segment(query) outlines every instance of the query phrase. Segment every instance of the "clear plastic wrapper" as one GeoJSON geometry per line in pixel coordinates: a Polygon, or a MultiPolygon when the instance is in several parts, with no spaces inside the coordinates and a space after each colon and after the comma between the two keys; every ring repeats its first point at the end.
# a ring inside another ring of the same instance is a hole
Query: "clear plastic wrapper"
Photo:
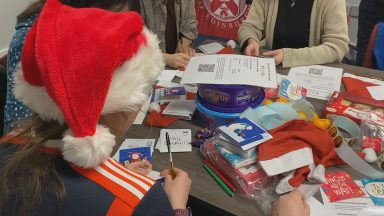
{"type": "Polygon", "coordinates": [[[272,202],[273,203],[279,196],[275,193],[275,189],[278,182],[278,177],[271,177],[266,174],[261,167],[254,162],[250,164],[241,166],[236,168],[229,162],[225,159],[215,146],[219,144],[214,143],[214,138],[209,139],[202,145],[200,147],[201,152],[206,160],[236,187],[238,191],[250,198],[255,200],[255,205],[266,215],[270,215],[272,202]]]}
{"type": "Polygon", "coordinates": [[[363,120],[362,120],[360,125],[362,134],[361,138],[360,147],[362,149],[369,148],[373,148],[378,155],[384,151],[384,119],[365,119],[363,120]]]}

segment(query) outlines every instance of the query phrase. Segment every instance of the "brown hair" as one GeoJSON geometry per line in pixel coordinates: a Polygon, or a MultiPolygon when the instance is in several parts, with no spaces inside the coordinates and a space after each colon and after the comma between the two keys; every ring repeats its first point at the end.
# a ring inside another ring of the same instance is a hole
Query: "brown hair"
{"type": "MultiPolygon", "coordinates": [[[[64,4],[72,7],[79,8],[84,8],[91,7],[104,9],[112,11],[120,11],[124,9],[125,7],[135,3],[132,1],[140,1],[138,0],[59,0],[64,4]]],[[[20,14],[17,16],[18,21],[23,21],[27,19],[33,15],[36,14],[40,13],[46,1],[47,0],[38,0],[29,6],[20,14]]]]}
{"type": "Polygon", "coordinates": [[[56,156],[41,152],[41,148],[46,141],[52,139],[59,139],[67,127],[66,125],[62,125],[55,121],[47,122],[35,115],[31,120],[28,126],[25,126],[23,130],[14,137],[3,140],[0,144],[0,151],[4,152],[10,146],[5,144],[19,138],[27,138],[26,143],[18,146],[16,150],[10,154],[5,156],[2,160],[6,160],[1,164],[5,166],[0,171],[0,215],[2,215],[5,207],[11,198],[17,197],[19,205],[10,210],[16,212],[20,215],[34,214],[31,210],[35,210],[39,203],[44,192],[52,192],[60,203],[65,197],[65,192],[62,180],[55,168],[55,164],[56,156]]]}

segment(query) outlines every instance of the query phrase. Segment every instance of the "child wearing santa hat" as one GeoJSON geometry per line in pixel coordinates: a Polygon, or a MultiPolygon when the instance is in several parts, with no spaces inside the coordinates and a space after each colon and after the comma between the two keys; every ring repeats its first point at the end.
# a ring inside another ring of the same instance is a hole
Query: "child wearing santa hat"
{"type": "Polygon", "coordinates": [[[1,140],[0,161],[0,215],[7,215],[174,215],[187,215],[186,204],[191,183],[188,174],[175,168],[176,176],[173,180],[165,171],[161,174],[165,175],[164,188],[153,179],[127,169],[109,157],[117,140],[130,126],[143,101],[147,98],[152,83],[164,67],[162,56],[156,37],[143,27],[142,20],[138,14],[130,12],[111,12],[94,8],[85,8],[77,9],[64,5],[57,0],[48,0],[27,36],[22,52],[21,70],[16,72],[14,79],[14,95],[35,113],[29,126],[13,132],[1,140]]]}

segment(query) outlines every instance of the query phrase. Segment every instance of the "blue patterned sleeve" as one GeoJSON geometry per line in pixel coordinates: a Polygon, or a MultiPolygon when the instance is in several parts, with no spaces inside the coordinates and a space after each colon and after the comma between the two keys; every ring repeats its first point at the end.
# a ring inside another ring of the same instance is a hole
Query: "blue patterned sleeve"
{"type": "Polygon", "coordinates": [[[24,119],[30,116],[31,112],[24,104],[17,100],[13,94],[13,90],[14,84],[13,77],[14,73],[20,62],[21,58],[21,53],[24,42],[27,34],[33,24],[37,18],[37,15],[33,15],[28,19],[22,22],[16,23],[16,32],[13,37],[9,47],[8,53],[7,76],[7,88],[6,101],[4,109],[4,133],[8,132],[13,128],[18,126],[16,121],[24,119]]]}

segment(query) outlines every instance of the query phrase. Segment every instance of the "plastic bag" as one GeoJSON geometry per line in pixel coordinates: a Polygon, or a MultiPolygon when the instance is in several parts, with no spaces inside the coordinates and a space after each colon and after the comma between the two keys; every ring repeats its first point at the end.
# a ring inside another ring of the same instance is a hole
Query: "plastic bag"
{"type": "Polygon", "coordinates": [[[362,149],[369,148],[373,148],[377,154],[379,154],[384,151],[384,120],[379,119],[381,120],[363,119],[365,120],[362,120],[360,125],[362,133],[360,145],[361,150],[362,149]]]}
{"type": "Polygon", "coordinates": [[[213,138],[209,139],[202,145],[200,147],[201,152],[206,160],[226,178],[243,194],[252,199],[256,201],[255,203],[260,210],[266,215],[270,215],[272,202],[273,203],[279,196],[275,193],[275,189],[278,182],[278,177],[276,176],[272,177],[268,176],[258,164],[254,162],[253,163],[238,167],[234,168],[232,164],[226,160],[218,150],[216,145],[219,145],[214,142],[215,138],[214,136],[213,138]]]}

